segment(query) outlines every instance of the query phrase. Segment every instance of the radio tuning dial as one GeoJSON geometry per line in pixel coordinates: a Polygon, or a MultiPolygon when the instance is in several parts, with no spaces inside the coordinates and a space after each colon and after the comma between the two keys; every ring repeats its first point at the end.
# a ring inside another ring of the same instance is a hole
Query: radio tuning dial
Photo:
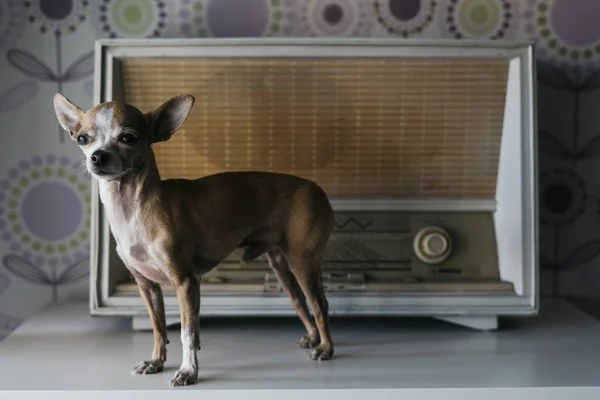
{"type": "Polygon", "coordinates": [[[445,229],[435,226],[427,227],[420,230],[415,237],[413,243],[413,248],[416,255],[419,260],[427,264],[437,264],[442,262],[448,258],[451,252],[451,245],[452,245],[450,236],[445,229]]]}

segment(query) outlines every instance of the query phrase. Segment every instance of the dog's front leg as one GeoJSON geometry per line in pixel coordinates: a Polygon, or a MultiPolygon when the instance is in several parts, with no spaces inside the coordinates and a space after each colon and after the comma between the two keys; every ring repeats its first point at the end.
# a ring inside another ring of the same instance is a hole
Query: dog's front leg
{"type": "Polygon", "coordinates": [[[176,285],[176,291],[181,313],[181,338],[183,350],[183,357],[181,366],[169,382],[171,387],[188,385],[193,383],[197,380],[198,372],[197,350],[200,350],[199,329],[199,320],[200,298],[199,279],[191,277],[187,277],[176,285]]]}
{"type": "Polygon", "coordinates": [[[132,374],[152,374],[162,371],[166,360],[166,344],[168,344],[164,303],[162,292],[160,285],[151,281],[137,273],[133,272],[134,277],[138,285],[140,294],[145,303],[148,310],[153,330],[154,340],[154,346],[152,354],[152,359],[149,361],[143,361],[132,370],[132,374]]]}

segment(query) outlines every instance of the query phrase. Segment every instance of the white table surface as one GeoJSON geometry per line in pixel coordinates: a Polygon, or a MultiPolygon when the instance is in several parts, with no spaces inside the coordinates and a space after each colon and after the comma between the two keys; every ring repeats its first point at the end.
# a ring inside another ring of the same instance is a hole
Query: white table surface
{"type": "Polygon", "coordinates": [[[130,320],[122,318],[89,317],[86,303],[70,303],[50,306],[26,322],[0,345],[0,398],[28,398],[41,396],[39,390],[54,391],[41,397],[66,399],[125,398],[129,399],[178,398],[260,399],[277,398],[295,399],[382,398],[433,399],[476,399],[480,400],[511,399],[600,399],[600,322],[563,301],[545,301],[539,318],[515,320],[499,331],[484,333],[429,319],[332,319],[332,332],[336,347],[335,359],[320,363],[308,359],[308,351],[297,347],[296,342],[302,333],[301,323],[295,319],[247,319],[205,320],[201,325],[201,342],[199,383],[185,388],[168,389],[168,380],[182,361],[178,330],[169,331],[168,359],[163,373],[145,376],[132,376],[129,369],[152,354],[152,336],[150,332],[131,332],[130,320]]]}

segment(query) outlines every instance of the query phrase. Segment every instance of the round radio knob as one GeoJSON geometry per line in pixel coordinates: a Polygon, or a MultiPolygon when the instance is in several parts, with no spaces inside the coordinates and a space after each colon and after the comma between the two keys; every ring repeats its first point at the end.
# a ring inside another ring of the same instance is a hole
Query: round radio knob
{"type": "Polygon", "coordinates": [[[451,250],[451,241],[450,236],[447,231],[439,227],[431,226],[433,227],[427,227],[418,232],[413,242],[414,251],[418,259],[427,264],[436,264],[445,260],[449,257],[451,250]]]}

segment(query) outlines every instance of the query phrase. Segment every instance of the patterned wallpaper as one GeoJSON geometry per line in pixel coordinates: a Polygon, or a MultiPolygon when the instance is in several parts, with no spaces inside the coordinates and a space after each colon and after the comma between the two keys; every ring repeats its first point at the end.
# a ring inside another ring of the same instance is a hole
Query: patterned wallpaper
{"type": "Polygon", "coordinates": [[[596,0],[93,0],[0,0],[0,341],[25,318],[49,302],[87,295],[89,227],[89,178],[85,173],[78,149],[66,140],[53,115],[52,95],[60,91],[85,108],[92,106],[93,40],[102,37],[142,37],[347,36],[391,36],[407,38],[485,38],[498,39],[529,38],[536,39],[539,63],[540,193],[542,282],[543,294],[568,297],[591,310],[600,299],[600,219],[600,117],[595,105],[600,104],[600,3],[596,0]]]}

